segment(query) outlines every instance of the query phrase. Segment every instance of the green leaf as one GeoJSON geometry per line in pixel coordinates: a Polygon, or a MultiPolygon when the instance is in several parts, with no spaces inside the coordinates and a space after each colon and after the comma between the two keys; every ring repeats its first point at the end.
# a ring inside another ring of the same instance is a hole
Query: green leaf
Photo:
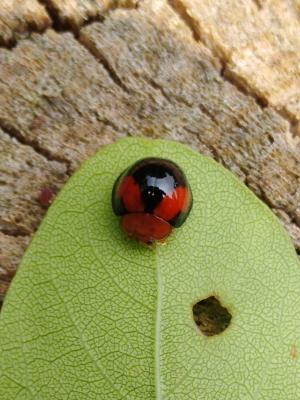
{"type": "Polygon", "coordinates": [[[42,399],[106,399],[161,399],[175,400],[250,399],[295,400],[300,398],[300,367],[299,363],[300,329],[300,271],[298,259],[290,240],[273,215],[245,186],[218,164],[177,143],[139,139],[126,139],[102,149],[73,176],[54,202],[24,257],[3,308],[0,321],[0,400],[42,399]],[[115,179],[126,167],[138,159],[146,156],[158,156],[171,159],[180,165],[186,173],[193,192],[194,202],[190,216],[182,227],[175,230],[165,245],[150,249],[125,238],[111,208],[111,191],[115,179]],[[199,301],[212,297],[212,310],[207,310],[207,300],[199,308],[208,312],[204,320],[207,336],[200,331],[193,318],[193,306],[199,301]],[[229,325],[215,307],[217,300],[232,317],[229,325]],[[214,315],[225,331],[214,335],[209,326],[214,324],[214,315]]]}

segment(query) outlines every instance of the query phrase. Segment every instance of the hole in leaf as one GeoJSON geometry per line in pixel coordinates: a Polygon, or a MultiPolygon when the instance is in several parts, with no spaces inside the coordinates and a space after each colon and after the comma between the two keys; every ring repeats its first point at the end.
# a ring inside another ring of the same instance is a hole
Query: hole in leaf
{"type": "Polygon", "coordinates": [[[213,336],[221,333],[226,330],[230,323],[232,316],[226,308],[222,306],[219,300],[215,296],[211,296],[198,302],[193,306],[193,314],[194,320],[196,324],[199,328],[202,333],[206,336],[213,336]]]}

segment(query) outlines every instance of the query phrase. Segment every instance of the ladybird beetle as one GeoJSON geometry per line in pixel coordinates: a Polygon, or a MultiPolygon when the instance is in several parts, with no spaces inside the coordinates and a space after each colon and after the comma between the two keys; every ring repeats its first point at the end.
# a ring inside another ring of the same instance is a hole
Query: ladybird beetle
{"type": "Polygon", "coordinates": [[[186,219],[192,207],[192,195],[190,187],[184,174],[178,165],[171,161],[166,159],[150,157],[139,160],[123,172],[117,179],[114,185],[112,193],[112,206],[115,214],[122,217],[122,227],[126,234],[135,238],[144,243],[151,243],[155,241],[161,241],[171,234],[172,228],[181,226],[186,219]]]}

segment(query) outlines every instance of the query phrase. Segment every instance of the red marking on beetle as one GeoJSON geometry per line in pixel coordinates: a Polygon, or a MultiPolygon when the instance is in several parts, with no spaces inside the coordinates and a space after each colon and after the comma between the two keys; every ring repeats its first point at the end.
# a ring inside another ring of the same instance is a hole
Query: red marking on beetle
{"type": "Polygon", "coordinates": [[[147,243],[152,242],[157,240],[160,241],[166,238],[171,232],[172,228],[170,224],[164,220],[152,214],[146,213],[133,213],[131,214],[127,214],[122,217],[122,227],[125,232],[130,236],[137,238],[140,242],[147,243]]]}
{"type": "Polygon", "coordinates": [[[159,204],[154,210],[154,214],[159,217],[163,218],[164,220],[168,221],[175,217],[178,213],[183,211],[187,208],[188,200],[188,194],[187,190],[183,187],[179,186],[171,193],[163,198],[159,204]]]}
{"type": "Polygon", "coordinates": [[[40,205],[44,208],[48,208],[52,202],[55,195],[55,193],[53,189],[49,187],[44,187],[41,191],[39,196],[38,199],[40,205]]]}
{"type": "Polygon", "coordinates": [[[123,180],[119,188],[118,193],[123,202],[125,207],[128,212],[140,212],[144,211],[144,207],[142,202],[141,193],[139,186],[134,180],[135,179],[131,176],[126,176],[123,180]]]}

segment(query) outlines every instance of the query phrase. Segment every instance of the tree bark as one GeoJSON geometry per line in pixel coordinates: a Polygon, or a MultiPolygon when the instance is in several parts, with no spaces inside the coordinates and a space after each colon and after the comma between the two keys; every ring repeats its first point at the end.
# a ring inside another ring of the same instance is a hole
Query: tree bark
{"type": "Polygon", "coordinates": [[[201,153],[214,158],[235,174],[278,215],[294,242],[296,249],[300,254],[300,150],[299,135],[300,43],[299,2],[235,0],[123,1],[44,0],[39,2],[0,0],[0,192],[0,300],[4,296],[25,249],[46,211],[39,198],[45,187],[56,193],[80,164],[101,146],[126,135],[166,138],[186,143],[201,153]]]}

